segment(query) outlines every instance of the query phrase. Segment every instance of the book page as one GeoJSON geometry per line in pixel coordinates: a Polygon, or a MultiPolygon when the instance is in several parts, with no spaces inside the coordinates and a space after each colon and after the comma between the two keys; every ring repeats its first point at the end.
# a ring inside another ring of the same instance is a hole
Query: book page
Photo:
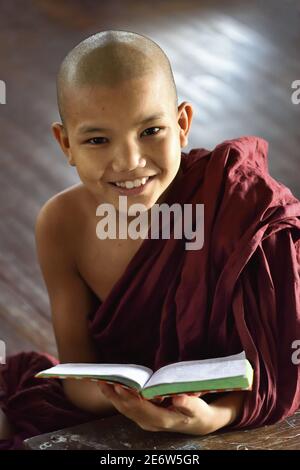
{"type": "Polygon", "coordinates": [[[66,364],[59,364],[38,374],[44,374],[56,376],[61,376],[72,377],[76,376],[85,377],[110,376],[128,378],[138,383],[142,387],[152,374],[152,370],[144,366],[133,364],[107,364],[71,363],[66,364]]]}
{"type": "Polygon", "coordinates": [[[147,383],[146,387],[165,383],[186,382],[206,380],[238,376],[246,374],[246,360],[245,353],[243,352],[235,355],[225,357],[201,360],[189,361],[184,361],[168,365],[163,367],[154,373],[147,383]]]}

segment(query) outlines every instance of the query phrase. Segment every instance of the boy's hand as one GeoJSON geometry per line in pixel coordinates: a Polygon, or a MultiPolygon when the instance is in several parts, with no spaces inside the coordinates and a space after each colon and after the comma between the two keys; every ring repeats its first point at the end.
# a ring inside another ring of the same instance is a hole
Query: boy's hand
{"type": "MultiPolygon", "coordinates": [[[[192,394],[176,395],[172,397],[172,406],[165,408],[141,397],[137,392],[126,389],[118,385],[112,385],[102,382],[97,384],[101,391],[111,402],[118,411],[133,421],[143,429],[150,431],[159,431],[176,432],[197,435],[204,435],[210,433],[216,429],[215,423],[216,413],[213,407],[200,398],[200,393],[192,394]]],[[[161,402],[164,398],[154,399],[157,403],[161,402]]]]}

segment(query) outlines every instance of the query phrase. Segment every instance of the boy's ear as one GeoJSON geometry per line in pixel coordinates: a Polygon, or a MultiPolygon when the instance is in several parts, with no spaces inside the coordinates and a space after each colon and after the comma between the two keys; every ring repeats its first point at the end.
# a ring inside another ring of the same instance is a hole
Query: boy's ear
{"type": "Polygon", "coordinates": [[[190,129],[192,121],[193,113],[193,109],[191,103],[187,102],[182,102],[178,108],[178,124],[180,128],[180,142],[181,148],[185,147],[188,143],[188,136],[190,129]]]}
{"type": "Polygon", "coordinates": [[[75,163],[70,149],[69,140],[65,129],[63,125],[55,121],[52,125],[52,131],[55,138],[58,142],[63,152],[66,156],[70,165],[75,167],[75,163]]]}

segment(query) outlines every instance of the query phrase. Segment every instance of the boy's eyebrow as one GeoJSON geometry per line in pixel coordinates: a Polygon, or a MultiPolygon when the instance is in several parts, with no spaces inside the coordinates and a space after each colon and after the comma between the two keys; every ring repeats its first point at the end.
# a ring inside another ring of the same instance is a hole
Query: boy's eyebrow
{"type": "MultiPolygon", "coordinates": [[[[93,126],[84,124],[85,125],[82,125],[78,128],[77,133],[81,134],[85,134],[95,132],[100,132],[107,131],[111,130],[107,128],[97,127],[93,126]]],[[[166,113],[162,112],[164,113],[158,113],[150,116],[137,123],[134,124],[135,126],[139,124],[145,124],[148,122],[159,119],[165,117],[166,113]]]]}

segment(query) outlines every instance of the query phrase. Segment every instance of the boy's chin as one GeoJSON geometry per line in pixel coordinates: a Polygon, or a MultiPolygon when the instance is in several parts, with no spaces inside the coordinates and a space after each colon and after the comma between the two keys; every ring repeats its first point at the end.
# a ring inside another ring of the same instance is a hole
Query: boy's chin
{"type": "Polygon", "coordinates": [[[143,215],[143,213],[146,218],[146,215],[150,213],[148,212],[155,206],[155,202],[151,203],[146,203],[142,202],[134,201],[130,198],[128,198],[126,202],[122,204],[115,203],[111,204],[113,205],[115,209],[117,214],[130,218],[136,218],[143,215]],[[142,205],[142,210],[139,206],[138,211],[134,206],[132,212],[130,212],[130,207],[135,205],[136,204],[142,205]]]}

